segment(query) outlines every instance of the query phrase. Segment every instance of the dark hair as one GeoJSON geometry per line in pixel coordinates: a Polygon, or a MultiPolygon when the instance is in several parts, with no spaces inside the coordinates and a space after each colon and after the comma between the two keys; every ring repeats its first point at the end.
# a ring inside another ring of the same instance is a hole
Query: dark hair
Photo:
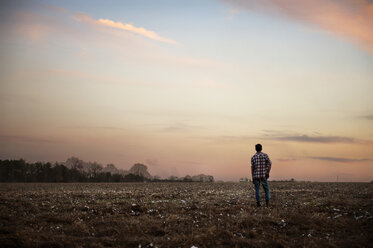
{"type": "Polygon", "coordinates": [[[261,152],[262,150],[262,145],[261,144],[257,144],[255,145],[255,149],[257,152],[261,152]]]}

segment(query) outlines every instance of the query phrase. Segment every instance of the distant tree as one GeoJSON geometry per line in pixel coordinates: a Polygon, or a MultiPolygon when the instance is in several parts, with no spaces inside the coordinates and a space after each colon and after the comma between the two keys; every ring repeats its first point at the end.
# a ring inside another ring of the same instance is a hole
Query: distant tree
{"type": "Polygon", "coordinates": [[[186,175],[183,180],[183,181],[188,182],[192,182],[192,177],[190,175],[186,175]]]}
{"type": "Polygon", "coordinates": [[[161,177],[157,175],[155,176],[153,176],[153,180],[157,181],[161,180],[161,177]]]}
{"type": "Polygon", "coordinates": [[[137,175],[146,178],[151,179],[151,176],[147,169],[147,166],[139,163],[137,163],[133,165],[129,171],[130,174],[137,175]]]}
{"type": "Polygon", "coordinates": [[[117,169],[115,165],[111,163],[112,164],[107,164],[106,167],[109,168],[116,170],[117,170],[117,169]]]}
{"type": "Polygon", "coordinates": [[[111,174],[110,181],[111,182],[123,182],[124,180],[122,175],[118,174],[113,174],[112,176],[111,174]]]}
{"type": "Polygon", "coordinates": [[[79,159],[80,158],[75,157],[71,157],[66,160],[65,164],[67,168],[75,170],[82,171],[84,167],[84,161],[79,159]]]}
{"type": "Polygon", "coordinates": [[[124,179],[125,182],[142,182],[146,181],[146,178],[140,175],[130,174],[132,173],[125,175],[123,179],[124,179]]]}
{"type": "Polygon", "coordinates": [[[167,179],[170,181],[177,181],[180,179],[176,176],[171,176],[167,179]]]}
{"type": "Polygon", "coordinates": [[[15,160],[11,162],[10,163],[10,178],[12,182],[23,181],[25,181],[25,174],[26,164],[25,160],[21,159],[19,160],[15,160]]]}
{"type": "Polygon", "coordinates": [[[152,177],[147,170],[146,166],[142,164],[135,164],[131,169],[129,174],[128,171],[116,169],[115,165],[109,164],[104,168],[96,162],[85,163],[85,162],[75,157],[71,157],[64,163],[57,163],[51,164],[50,162],[44,163],[45,162],[26,163],[24,159],[14,160],[0,160],[0,182],[93,182],[126,182],[163,181],[186,182],[194,181],[194,180],[202,182],[214,182],[214,177],[202,174],[192,177],[188,175],[180,178],[175,176],[172,176],[167,179],[160,179],[160,177],[152,177]]]}
{"type": "Polygon", "coordinates": [[[56,163],[53,168],[54,174],[54,181],[57,182],[68,182],[69,180],[69,175],[67,167],[62,164],[60,164],[56,163]]]}
{"type": "Polygon", "coordinates": [[[102,165],[101,165],[96,162],[92,162],[94,163],[89,163],[88,166],[88,174],[90,178],[97,179],[97,176],[99,172],[103,169],[102,165]]]}

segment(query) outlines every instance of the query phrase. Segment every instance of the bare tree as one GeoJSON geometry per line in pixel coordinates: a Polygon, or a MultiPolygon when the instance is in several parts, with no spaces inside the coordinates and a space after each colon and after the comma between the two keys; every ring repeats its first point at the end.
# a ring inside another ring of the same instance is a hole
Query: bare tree
{"type": "Polygon", "coordinates": [[[88,165],[88,172],[90,176],[91,177],[95,178],[99,172],[103,169],[102,165],[96,162],[91,163],[91,161],[88,165]]]}
{"type": "Polygon", "coordinates": [[[75,157],[71,157],[66,160],[65,165],[66,167],[74,170],[82,171],[84,167],[84,161],[79,159],[80,158],[75,157]]]}

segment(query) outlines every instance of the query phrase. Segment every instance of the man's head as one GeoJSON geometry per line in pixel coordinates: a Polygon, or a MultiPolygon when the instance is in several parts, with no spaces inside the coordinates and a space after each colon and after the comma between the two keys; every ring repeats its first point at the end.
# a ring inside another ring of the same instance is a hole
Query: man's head
{"type": "Polygon", "coordinates": [[[255,149],[257,152],[261,152],[262,150],[262,145],[261,144],[257,144],[255,145],[255,149]]]}

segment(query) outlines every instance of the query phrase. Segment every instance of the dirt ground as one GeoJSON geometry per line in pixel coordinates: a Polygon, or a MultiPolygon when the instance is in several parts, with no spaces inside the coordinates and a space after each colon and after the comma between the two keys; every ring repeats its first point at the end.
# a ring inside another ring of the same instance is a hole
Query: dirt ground
{"type": "Polygon", "coordinates": [[[50,184],[0,184],[0,247],[7,247],[371,247],[373,247],[373,183],[318,183],[296,182],[270,182],[271,194],[271,208],[262,207],[256,208],[252,183],[88,183],[50,184]]]}

